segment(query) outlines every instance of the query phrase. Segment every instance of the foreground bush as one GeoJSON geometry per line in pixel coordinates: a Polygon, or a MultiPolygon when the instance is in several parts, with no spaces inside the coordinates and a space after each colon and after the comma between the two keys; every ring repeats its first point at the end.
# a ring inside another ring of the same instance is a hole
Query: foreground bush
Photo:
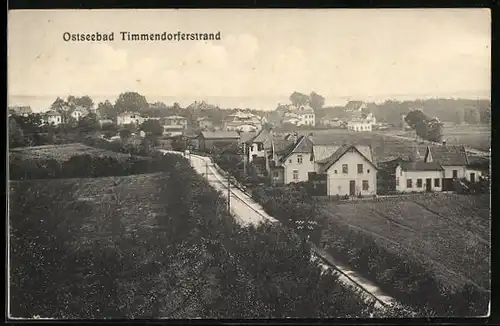
{"type": "MultiPolygon", "coordinates": [[[[166,172],[155,180],[157,214],[153,219],[155,223],[148,228],[130,229],[119,210],[94,222],[95,231],[86,231],[81,225],[96,213],[91,203],[74,200],[75,183],[62,182],[56,186],[34,181],[19,182],[11,191],[10,201],[11,313],[15,317],[90,318],[187,318],[202,317],[209,318],[336,317],[367,317],[373,310],[373,302],[367,302],[358,294],[339,283],[336,275],[321,273],[321,269],[310,260],[310,252],[305,242],[278,227],[263,225],[259,227],[241,228],[227,212],[225,200],[196,173],[185,159],[176,155],[166,155],[163,162],[166,172]]],[[[146,214],[135,218],[139,221],[148,219],[146,214]]]]}

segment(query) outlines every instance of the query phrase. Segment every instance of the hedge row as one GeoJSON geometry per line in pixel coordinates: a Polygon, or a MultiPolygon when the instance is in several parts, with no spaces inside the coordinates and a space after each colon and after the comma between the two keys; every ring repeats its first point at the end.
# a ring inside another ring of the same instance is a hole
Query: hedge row
{"type": "Polygon", "coordinates": [[[26,160],[16,157],[11,157],[9,163],[9,178],[13,180],[45,179],[50,178],[78,178],[95,177],[120,176],[147,173],[162,172],[168,170],[171,158],[170,160],[162,155],[149,158],[138,157],[132,156],[126,159],[119,159],[109,156],[95,156],[88,154],[80,154],[72,156],[68,161],[60,162],[54,159],[48,159],[26,160]]]}
{"type": "Polygon", "coordinates": [[[321,243],[335,257],[351,266],[360,273],[377,282],[385,292],[406,304],[418,310],[422,315],[457,316],[474,316],[486,314],[486,310],[489,298],[489,294],[468,283],[461,289],[448,288],[439,282],[429,266],[400,251],[390,251],[384,246],[376,242],[372,236],[329,221],[324,215],[319,213],[314,200],[308,195],[304,187],[298,185],[281,187],[258,187],[253,192],[253,198],[262,204],[267,213],[275,217],[287,226],[296,226],[296,220],[313,220],[317,222],[318,228],[312,232],[312,240],[317,243],[321,243]]]}

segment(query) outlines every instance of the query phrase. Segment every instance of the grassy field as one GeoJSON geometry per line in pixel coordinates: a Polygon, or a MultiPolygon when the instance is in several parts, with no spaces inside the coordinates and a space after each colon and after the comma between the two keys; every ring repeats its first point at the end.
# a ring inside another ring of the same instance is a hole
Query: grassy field
{"type": "Polygon", "coordinates": [[[50,145],[31,147],[25,147],[10,149],[9,155],[25,159],[55,159],[59,161],[65,161],[75,155],[88,154],[94,156],[109,156],[117,158],[127,158],[129,155],[96,148],[90,147],[80,143],[74,143],[70,144],[50,145]]]}
{"type": "MultiPolygon", "coordinates": [[[[197,317],[199,306],[186,301],[186,293],[192,291],[193,285],[205,277],[203,248],[169,248],[167,238],[162,248],[154,248],[151,239],[156,239],[160,236],[165,237],[164,233],[158,233],[155,216],[161,212],[157,189],[166,182],[164,174],[146,174],[122,177],[45,180],[10,182],[9,187],[11,231],[11,268],[12,314],[19,315],[23,311],[29,311],[44,317],[76,318],[111,317],[118,312],[108,310],[107,306],[122,307],[118,315],[150,315],[183,318],[197,317]],[[127,256],[133,269],[124,269],[112,276],[100,275],[113,265],[113,258],[127,256]],[[37,298],[31,298],[29,292],[36,291],[33,284],[27,287],[38,278],[44,280],[43,293],[39,293],[37,298]],[[50,252],[45,252],[44,238],[56,240],[58,253],[51,247],[50,252]],[[40,237],[33,238],[28,234],[18,234],[17,229],[38,229],[40,237]],[[95,289],[93,284],[108,284],[114,294],[104,300],[107,289],[95,289]],[[52,258],[59,262],[65,270],[63,274],[50,262],[52,258]],[[16,248],[26,248],[27,244],[33,248],[32,253],[16,252],[16,248]],[[51,203],[44,199],[42,206],[34,204],[40,198],[52,198],[51,203]],[[30,277],[24,276],[32,269],[41,269],[30,277]],[[71,273],[72,262],[79,268],[71,273]],[[50,298],[51,288],[57,299],[50,298]],[[52,280],[55,284],[47,284],[47,279],[52,280]],[[57,307],[65,302],[66,308],[57,307]],[[169,261],[167,265],[158,262],[162,261],[169,261]],[[82,265],[86,258],[90,263],[82,265]],[[113,302],[118,296],[120,303],[113,302]],[[38,266],[41,260],[45,266],[38,266]]],[[[200,286],[194,296],[202,296],[206,287],[200,286]]]]}
{"type": "Polygon", "coordinates": [[[351,203],[333,203],[324,201],[321,205],[323,212],[333,220],[373,236],[388,249],[398,251],[410,255],[423,262],[430,263],[438,277],[446,283],[453,286],[459,286],[469,281],[484,289],[489,289],[490,271],[490,228],[489,195],[481,196],[472,196],[449,194],[434,194],[430,195],[412,195],[407,197],[389,198],[378,201],[371,201],[351,203]]]}
{"type": "MultiPolygon", "coordinates": [[[[451,127],[444,127],[443,134],[447,143],[451,145],[463,145],[467,147],[474,148],[479,150],[488,151],[491,146],[491,126],[480,126],[458,125],[451,127]]],[[[413,138],[415,137],[415,131],[394,131],[386,133],[413,138]]]]}

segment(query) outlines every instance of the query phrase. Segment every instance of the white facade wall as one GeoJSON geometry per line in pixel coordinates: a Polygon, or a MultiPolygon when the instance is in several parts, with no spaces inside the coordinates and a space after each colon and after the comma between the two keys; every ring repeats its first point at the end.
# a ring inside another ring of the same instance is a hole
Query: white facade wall
{"type": "Polygon", "coordinates": [[[266,156],[266,152],[262,143],[258,144],[260,143],[252,143],[249,147],[249,162],[252,162],[253,160],[254,155],[257,157],[264,157],[266,156]],[[259,145],[260,147],[261,145],[261,150],[258,149],[259,145]]]}
{"type": "Polygon", "coordinates": [[[468,181],[472,181],[471,175],[473,172],[474,176],[475,182],[478,182],[480,177],[487,175],[484,173],[486,172],[477,169],[473,169],[467,168],[465,177],[468,181]]]}
{"type": "Polygon", "coordinates": [[[371,132],[372,130],[372,124],[368,123],[362,123],[352,122],[348,122],[348,127],[347,125],[348,130],[356,131],[360,132],[362,131],[366,131],[371,132]]]}
{"type": "Polygon", "coordinates": [[[117,123],[118,125],[135,124],[141,124],[144,120],[141,116],[137,114],[132,114],[134,115],[130,115],[118,116],[117,119],[117,123]]]}
{"type": "Polygon", "coordinates": [[[333,165],[327,170],[327,191],[328,195],[350,195],[350,182],[355,181],[355,193],[356,195],[360,193],[365,196],[368,195],[375,195],[377,190],[377,181],[376,183],[377,169],[365,159],[358,152],[347,152],[333,165]],[[363,164],[363,173],[358,173],[357,164],[363,164]],[[342,166],[347,163],[348,169],[348,174],[343,173],[342,166]],[[363,181],[368,181],[368,190],[363,190],[363,181]]]}
{"type": "Polygon", "coordinates": [[[308,172],[314,172],[314,162],[310,162],[311,154],[309,153],[293,153],[282,164],[284,168],[284,183],[287,184],[293,182],[303,182],[308,181],[308,172]],[[294,179],[294,171],[297,171],[297,179],[294,179]],[[299,163],[299,158],[300,154],[302,157],[302,163],[299,163]]]}
{"type": "Polygon", "coordinates": [[[466,170],[465,166],[443,166],[443,167],[445,170],[445,174],[444,178],[453,178],[453,170],[456,170],[459,179],[462,178],[466,178],[467,176],[466,170]]]}
{"type": "Polygon", "coordinates": [[[77,110],[76,110],[72,112],[71,115],[74,119],[78,121],[82,116],[82,112],[77,110]]]}
{"type": "Polygon", "coordinates": [[[314,126],[315,124],[315,114],[313,113],[302,113],[301,112],[300,117],[299,125],[303,125],[314,126]]]}
{"type": "Polygon", "coordinates": [[[426,179],[431,178],[431,190],[437,192],[442,190],[442,179],[444,175],[444,171],[403,171],[399,165],[396,169],[395,178],[396,176],[396,190],[402,192],[425,192],[427,188],[426,187],[426,179]],[[412,180],[412,187],[410,188],[407,187],[407,182],[408,178],[412,180]],[[422,186],[417,188],[417,182],[418,178],[422,180],[422,186]],[[439,186],[436,186],[435,179],[439,179],[439,186]]]}
{"type": "Polygon", "coordinates": [[[57,125],[61,123],[62,121],[62,117],[59,115],[53,116],[55,115],[49,115],[47,119],[48,123],[48,124],[52,124],[57,125]]]}

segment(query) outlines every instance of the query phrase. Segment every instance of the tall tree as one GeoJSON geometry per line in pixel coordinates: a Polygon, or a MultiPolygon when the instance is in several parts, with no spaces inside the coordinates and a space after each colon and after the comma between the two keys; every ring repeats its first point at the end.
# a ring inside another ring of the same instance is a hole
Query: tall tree
{"type": "Polygon", "coordinates": [[[79,97],[75,99],[75,102],[76,106],[80,106],[87,109],[91,109],[94,105],[94,103],[92,99],[88,96],[84,95],[86,96],[79,97]]]}
{"type": "Polygon", "coordinates": [[[140,112],[149,108],[149,104],[144,96],[136,92],[124,92],[126,93],[121,93],[115,103],[115,109],[118,114],[128,111],[135,112],[140,112]]]}
{"type": "Polygon", "coordinates": [[[443,125],[438,119],[434,118],[428,122],[427,131],[427,140],[435,142],[442,142],[443,138],[443,125]]]}
{"type": "Polygon", "coordinates": [[[11,118],[9,122],[9,147],[13,148],[14,147],[22,146],[24,143],[24,136],[23,131],[19,124],[17,123],[15,119],[11,118]]]}
{"type": "Polygon", "coordinates": [[[114,106],[113,105],[110,101],[106,100],[105,102],[100,102],[97,107],[98,114],[102,117],[105,118],[109,119],[113,119],[115,118],[117,113],[114,106]]]}
{"type": "Polygon", "coordinates": [[[322,109],[324,105],[325,101],[325,98],[322,96],[313,91],[310,95],[310,104],[314,111],[318,111],[322,109]]]}
{"type": "Polygon", "coordinates": [[[307,94],[300,93],[296,91],[294,91],[290,96],[289,98],[292,104],[296,106],[299,106],[304,104],[311,99],[309,97],[307,94]]]}

